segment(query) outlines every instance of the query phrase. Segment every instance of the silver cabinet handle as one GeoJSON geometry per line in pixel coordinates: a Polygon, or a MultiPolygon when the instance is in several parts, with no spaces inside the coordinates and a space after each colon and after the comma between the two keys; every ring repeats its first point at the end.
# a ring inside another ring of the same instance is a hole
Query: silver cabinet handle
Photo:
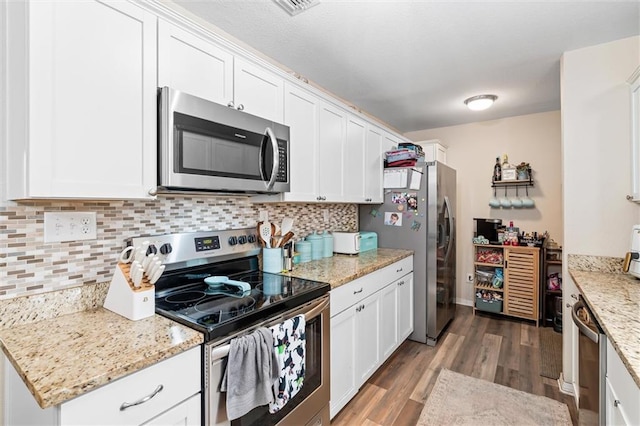
{"type": "Polygon", "coordinates": [[[401,268],[395,271],[398,273],[399,273],[403,271],[403,268],[401,268]]]}
{"type": "Polygon", "coordinates": [[[575,294],[571,294],[571,297],[576,300],[578,300],[578,296],[575,294]]]}
{"type": "Polygon", "coordinates": [[[361,306],[357,306],[359,307],[356,307],[356,312],[360,312],[362,310],[361,306]]]}
{"type": "Polygon", "coordinates": [[[362,292],[363,290],[363,288],[362,288],[358,290],[353,292],[354,295],[362,292]]]}
{"type": "Polygon", "coordinates": [[[402,281],[398,282],[398,285],[401,286],[405,284],[405,281],[402,281]]]}
{"type": "Polygon", "coordinates": [[[243,104],[239,104],[237,108],[237,110],[242,111],[244,110],[244,106],[243,104]]]}
{"type": "Polygon", "coordinates": [[[364,310],[365,309],[365,305],[363,305],[365,304],[361,305],[361,309],[364,310]]]}
{"type": "Polygon", "coordinates": [[[618,399],[614,400],[614,407],[617,407],[621,405],[621,404],[620,400],[616,400],[618,399]]]}
{"type": "Polygon", "coordinates": [[[163,390],[163,386],[161,383],[152,393],[144,397],[139,400],[132,403],[130,403],[124,402],[120,407],[120,411],[124,411],[128,408],[142,404],[147,402],[150,400],[163,390]]]}
{"type": "Polygon", "coordinates": [[[235,106],[233,101],[229,101],[227,105],[228,107],[232,108],[236,107],[235,106]]]}

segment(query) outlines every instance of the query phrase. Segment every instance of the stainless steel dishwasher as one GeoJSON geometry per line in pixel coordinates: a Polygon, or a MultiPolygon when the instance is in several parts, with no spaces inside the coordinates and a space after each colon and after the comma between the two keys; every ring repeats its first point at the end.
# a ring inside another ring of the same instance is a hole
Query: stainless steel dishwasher
{"type": "Polygon", "coordinates": [[[578,345],[579,359],[578,381],[579,387],[578,418],[578,425],[605,425],[605,405],[606,345],[606,336],[581,295],[578,300],[573,306],[571,312],[572,319],[579,330],[579,341],[578,345]]]}

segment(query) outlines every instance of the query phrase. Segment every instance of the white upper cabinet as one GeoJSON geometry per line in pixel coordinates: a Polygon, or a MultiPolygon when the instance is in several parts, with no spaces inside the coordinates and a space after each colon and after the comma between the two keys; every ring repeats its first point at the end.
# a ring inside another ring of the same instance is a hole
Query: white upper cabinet
{"type": "Polygon", "coordinates": [[[367,135],[365,122],[354,116],[348,116],[346,124],[346,142],[344,148],[343,163],[344,183],[344,199],[360,203],[365,202],[365,157],[366,135],[367,135]]]}
{"type": "Polygon", "coordinates": [[[162,87],[166,86],[184,92],[221,104],[226,104],[233,100],[233,54],[196,35],[165,21],[160,20],[158,26],[158,86],[162,87]]]}
{"type": "Polygon", "coordinates": [[[383,184],[382,180],[383,174],[383,159],[384,151],[382,147],[383,131],[376,126],[370,125],[367,130],[364,154],[364,173],[365,195],[365,203],[383,203],[383,184]]]}
{"type": "Polygon", "coordinates": [[[165,86],[244,111],[257,116],[280,123],[284,120],[284,79],[220,47],[213,42],[165,21],[159,21],[158,74],[159,86],[165,86]]]}
{"type": "Polygon", "coordinates": [[[630,85],[631,105],[631,125],[632,169],[632,173],[631,194],[628,199],[636,202],[640,202],[640,68],[639,66],[630,77],[628,81],[630,85]]]}
{"type": "Polygon", "coordinates": [[[9,83],[7,89],[7,195],[9,199],[46,198],[83,198],[106,199],[149,198],[148,191],[156,186],[156,19],[154,15],[129,2],[86,1],[7,2],[8,13],[6,63],[9,83]]]}
{"type": "Polygon", "coordinates": [[[282,123],[284,119],[284,80],[268,71],[240,58],[236,56],[234,60],[234,104],[236,108],[278,123],[282,123]]]}
{"type": "Polygon", "coordinates": [[[290,192],[283,194],[285,201],[291,201],[312,202],[317,201],[318,171],[318,165],[316,160],[318,153],[318,134],[319,98],[300,88],[290,83],[285,83],[285,105],[284,124],[290,127],[290,173],[291,185],[290,192]]]}
{"type": "MultiPolygon", "coordinates": [[[[326,102],[322,101],[320,105],[319,116],[319,139],[318,162],[319,173],[318,178],[318,201],[336,202],[340,202],[344,201],[343,194],[343,163],[344,159],[343,152],[345,146],[347,113],[343,110],[336,107],[326,102]]],[[[296,142],[292,140],[292,144],[296,142]]]]}

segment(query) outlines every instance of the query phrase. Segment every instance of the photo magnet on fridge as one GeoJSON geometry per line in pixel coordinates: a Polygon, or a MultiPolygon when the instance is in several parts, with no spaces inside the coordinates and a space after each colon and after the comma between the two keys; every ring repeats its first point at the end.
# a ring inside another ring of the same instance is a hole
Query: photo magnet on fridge
{"type": "Polygon", "coordinates": [[[394,212],[385,212],[385,219],[384,221],[385,225],[396,226],[402,226],[402,215],[398,213],[394,212]]]}

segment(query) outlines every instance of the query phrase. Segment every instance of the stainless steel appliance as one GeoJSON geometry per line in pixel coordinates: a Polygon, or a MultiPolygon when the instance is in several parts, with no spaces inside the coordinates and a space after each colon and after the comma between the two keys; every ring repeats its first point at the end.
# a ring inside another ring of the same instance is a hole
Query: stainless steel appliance
{"type": "Polygon", "coordinates": [[[419,163],[413,167],[385,169],[384,188],[384,205],[360,206],[359,217],[360,229],[377,233],[379,247],[408,249],[414,251],[414,330],[409,339],[435,346],[438,337],[447,324],[454,318],[455,312],[456,280],[456,227],[455,223],[456,205],[456,171],[450,167],[439,162],[419,163]]]}
{"type": "Polygon", "coordinates": [[[276,193],[289,191],[289,130],[287,126],[169,88],[159,88],[158,114],[159,130],[158,165],[158,191],[206,191],[230,193],[276,193]]]}
{"type": "Polygon", "coordinates": [[[579,330],[578,349],[579,355],[578,382],[579,386],[578,417],[578,425],[605,425],[605,401],[606,351],[606,336],[581,295],[578,300],[573,306],[571,312],[572,320],[579,330]]]}
{"type": "Polygon", "coordinates": [[[127,243],[138,246],[149,241],[149,252],[158,252],[166,268],[165,273],[156,283],[155,305],[157,313],[202,332],[206,341],[203,347],[203,425],[255,425],[288,424],[303,425],[313,421],[316,425],[329,424],[329,401],[330,395],[329,372],[329,284],[274,274],[264,273],[259,270],[259,247],[255,228],[233,230],[187,233],[133,238],[127,243]],[[267,406],[258,407],[239,419],[229,421],[226,415],[226,394],[220,391],[221,380],[225,369],[230,340],[262,326],[269,327],[298,314],[304,314],[306,319],[306,349],[304,386],[277,414],[269,414],[267,406]]]}

